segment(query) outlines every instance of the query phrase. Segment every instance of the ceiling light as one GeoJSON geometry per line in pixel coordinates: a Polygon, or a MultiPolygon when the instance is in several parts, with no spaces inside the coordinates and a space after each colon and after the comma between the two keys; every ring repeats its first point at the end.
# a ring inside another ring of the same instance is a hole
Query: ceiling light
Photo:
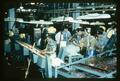
{"type": "Polygon", "coordinates": [[[20,10],[23,12],[25,12],[25,9],[20,10]]]}
{"type": "Polygon", "coordinates": [[[28,12],[32,11],[30,10],[32,9],[28,9],[28,12]]]}
{"type": "Polygon", "coordinates": [[[32,2],[31,5],[35,5],[36,4],[32,2]]]}
{"type": "Polygon", "coordinates": [[[42,3],[40,3],[40,5],[45,5],[42,3]]]}
{"type": "Polygon", "coordinates": [[[18,8],[17,11],[20,12],[20,8],[18,8]]]}
{"type": "Polygon", "coordinates": [[[93,5],[94,5],[94,3],[90,4],[93,5]]]}
{"type": "Polygon", "coordinates": [[[112,9],[115,10],[116,10],[116,8],[112,9]]]}
{"type": "Polygon", "coordinates": [[[111,22],[107,23],[110,25],[113,23],[111,22]]]}
{"type": "Polygon", "coordinates": [[[112,9],[113,7],[114,6],[109,7],[112,9]]]}
{"type": "Polygon", "coordinates": [[[23,9],[23,6],[20,6],[20,9],[23,9]]]}
{"type": "Polygon", "coordinates": [[[23,9],[23,7],[21,3],[20,9],[23,9]]]}

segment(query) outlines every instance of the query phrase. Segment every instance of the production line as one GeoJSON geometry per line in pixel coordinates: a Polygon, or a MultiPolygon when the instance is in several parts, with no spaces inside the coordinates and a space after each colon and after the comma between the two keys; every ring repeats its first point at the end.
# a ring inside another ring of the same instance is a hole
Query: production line
{"type": "Polygon", "coordinates": [[[21,3],[12,8],[8,9],[9,15],[6,16],[4,20],[5,21],[4,52],[4,56],[8,66],[14,65],[15,69],[19,64],[23,63],[22,68],[24,65],[23,75],[24,79],[28,79],[30,75],[35,73],[31,73],[31,71],[33,64],[36,68],[36,71],[43,76],[39,77],[40,78],[116,78],[117,74],[117,26],[116,28],[117,23],[115,20],[115,15],[116,5],[111,3],[112,4],[103,4],[105,8],[101,9],[101,4],[97,3],[85,3],[83,7],[80,3],[58,3],[59,5],[55,3],[21,3]],[[62,5],[61,7],[57,9],[57,6],[59,6],[62,5]],[[32,6],[30,10],[28,6],[32,6]],[[16,59],[12,61],[11,60],[11,59],[16,59]],[[64,7],[66,5],[67,9],[64,7]],[[51,9],[51,6],[55,6],[53,7],[51,9]],[[21,60],[17,58],[19,58],[20,56],[21,60]],[[62,9],[62,6],[65,8],[62,9]],[[33,9],[36,8],[37,6],[37,9],[33,9]]]}
{"type": "MultiPolygon", "coordinates": [[[[113,75],[114,74],[116,73],[116,68],[115,70],[116,64],[116,57],[108,57],[110,56],[103,57],[99,55],[99,57],[95,56],[97,57],[84,58],[78,61],[77,63],[77,60],[74,64],[74,61],[72,64],[68,64],[64,63],[61,62],[61,67],[60,65],[56,67],[54,66],[51,65],[53,64],[49,64],[45,66],[44,69],[48,70],[46,71],[51,70],[51,74],[47,77],[51,78],[53,77],[57,78],[58,75],[60,75],[67,78],[102,78],[106,77],[110,78],[114,78],[113,75]],[[96,64],[94,64],[92,66],[92,61],[96,64]],[[52,69],[49,68],[52,66],[52,69]],[[45,67],[48,66],[48,68],[45,67]],[[91,60],[92,58],[93,60],[91,60]],[[87,76],[89,77],[86,77],[87,76]]],[[[26,43],[17,41],[17,43],[18,43],[24,47],[22,48],[26,48],[34,54],[36,54],[38,56],[38,60],[40,57],[40,59],[44,59],[39,62],[41,65],[45,64],[48,59],[46,60],[46,58],[45,60],[46,55],[41,55],[39,50],[30,45],[26,43]]],[[[113,51],[116,49],[111,50],[113,51]]],[[[39,67],[42,67],[43,68],[42,66],[39,67]]],[[[33,60],[34,62],[34,59],[33,60]]]]}
{"type": "MultiPolygon", "coordinates": [[[[91,57],[89,58],[85,58],[80,60],[67,65],[64,67],[61,66],[58,70],[58,74],[64,76],[68,78],[69,77],[73,78],[73,76],[72,76],[68,74],[72,74],[71,70],[75,71],[76,70],[82,70],[75,73],[83,72],[81,73],[86,74],[87,71],[88,75],[89,73],[88,78],[96,78],[94,77],[96,76],[100,78],[104,78],[106,77],[110,78],[114,78],[113,74],[117,73],[116,72],[116,68],[115,70],[116,64],[116,59],[115,61],[116,57],[111,57],[113,58],[109,57],[102,57],[102,60],[102,61],[98,59],[101,59],[101,58],[97,57],[91,57]],[[92,74],[94,75],[90,77],[89,75],[91,75],[92,74]],[[96,59],[97,59],[97,63],[96,61],[93,61],[94,60],[95,60],[96,59]],[[66,66],[66,71],[65,69],[66,66]],[[95,64],[93,63],[95,62],[95,64]],[[105,59],[106,58],[108,59],[105,59]],[[92,59],[94,59],[92,60],[91,59],[92,59]],[[101,62],[103,63],[100,63],[101,62]],[[74,69],[71,69],[72,68],[74,69]],[[65,72],[62,72],[63,71],[65,72]]],[[[87,78],[85,75],[84,77],[81,78],[87,78]]],[[[78,78],[77,76],[76,78],[78,78]]],[[[75,78],[75,75],[74,77],[75,78]]]]}

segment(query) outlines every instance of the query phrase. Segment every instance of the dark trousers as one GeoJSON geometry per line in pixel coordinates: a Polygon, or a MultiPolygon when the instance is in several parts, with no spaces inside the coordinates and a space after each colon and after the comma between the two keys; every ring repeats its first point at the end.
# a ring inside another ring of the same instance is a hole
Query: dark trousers
{"type": "Polygon", "coordinates": [[[60,46],[61,45],[57,44],[56,51],[56,56],[58,56],[59,52],[60,46]]]}

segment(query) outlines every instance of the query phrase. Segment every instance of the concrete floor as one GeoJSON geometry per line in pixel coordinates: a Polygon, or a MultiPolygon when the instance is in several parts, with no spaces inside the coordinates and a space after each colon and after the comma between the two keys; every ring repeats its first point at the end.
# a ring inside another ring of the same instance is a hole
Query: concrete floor
{"type": "MultiPolygon", "coordinates": [[[[11,81],[11,80],[20,81],[40,81],[42,79],[42,75],[41,74],[38,70],[38,68],[35,64],[31,63],[28,76],[25,80],[24,76],[25,78],[25,73],[27,66],[27,60],[25,59],[19,62],[17,60],[16,63],[11,54],[13,53],[11,53],[7,55],[7,57],[6,55],[4,59],[3,70],[3,80],[6,81],[10,80],[11,81]]],[[[14,54],[16,54],[20,52],[14,51],[14,54]]]]}

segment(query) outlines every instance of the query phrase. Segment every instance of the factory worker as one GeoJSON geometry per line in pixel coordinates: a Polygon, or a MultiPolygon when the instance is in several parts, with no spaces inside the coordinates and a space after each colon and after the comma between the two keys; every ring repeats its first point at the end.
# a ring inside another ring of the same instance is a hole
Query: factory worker
{"type": "Polygon", "coordinates": [[[25,33],[20,33],[19,37],[20,35],[20,40],[23,41],[25,41],[25,33]]]}
{"type": "Polygon", "coordinates": [[[112,35],[116,33],[116,28],[114,26],[107,29],[107,37],[110,38],[111,38],[112,35]]]}
{"type": "Polygon", "coordinates": [[[71,35],[72,34],[68,31],[67,27],[66,29],[65,27],[63,31],[59,31],[55,36],[55,39],[58,45],[60,42],[61,41],[66,41],[67,42],[71,35]]]}
{"type": "Polygon", "coordinates": [[[106,33],[106,28],[107,27],[103,26],[98,27],[103,29],[103,35],[106,35],[107,31],[106,33]]]}
{"type": "Polygon", "coordinates": [[[48,55],[48,58],[50,58],[51,64],[53,67],[60,66],[62,62],[63,64],[64,62],[63,61],[56,57],[56,43],[55,39],[54,41],[52,37],[53,33],[51,34],[52,33],[48,33],[47,36],[47,43],[46,47],[43,51],[44,54],[48,55]]]}
{"type": "Polygon", "coordinates": [[[54,41],[52,37],[54,37],[52,35],[56,32],[55,29],[56,28],[50,27],[52,28],[48,28],[48,34],[46,36],[48,37],[46,39],[47,43],[46,47],[43,51],[43,53],[44,53],[49,56],[49,59],[50,57],[52,64],[53,62],[56,57],[56,44],[55,39],[54,41]],[[51,33],[51,31],[52,31],[52,32],[51,33]]]}
{"type": "Polygon", "coordinates": [[[112,25],[111,27],[107,29],[107,37],[110,39],[112,35],[116,33],[116,24],[118,24],[114,21],[113,20],[112,25]]]}
{"type": "Polygon", "coordinates": [[[41,37],[38,42],[40,46],[41,51],[42,50],[45,49],[48,41],[47,42],[47,38],[48,34],[51,34],[52,39],[55,39],[53,38],[56,31],[56,29],[55,28],[51,26],[52,27],[47,28],[49,29],[44,29],[44,32],[42,32],[41,37]]]}
{"type": "Polygon", "coordinates": [[[41,33],[40,46],[41,51],[42,50],[46,48],[47,42],[46,38],[47,40],[47,36],[48,32],[46,28],[43,33],[41,33]]]}
{"type": "Polygon", "coordinates": [[[56,51],[58,55],[60,49],[63,47],[66,47],[68,41],[71,35],[71,34],[68,30],[68,28],[64,28],[63,30],[58,32],[55,36],[55,38],[57,45],[57,51],[56,51]]]}
{"type": "Polygon", "coordinates": [[[18,28],[15,28],[15,32],[14,30],[15,34],[15,39],[19,39],[19,32],[18,28]]]}
{"type": "Polygon", "coordinates": [[[83,36],[84,29],[80,28],[77,28],[75,34],[73,34],[73,35],[70,39],[71,43],[72,42],[74,43],[72,44],[79,45],[80,41],[83,36]]]}
{"type": "Polygon", "coordinates": [[[82,54],[84,54],[86,56],[87,55],[90,56],[94,54],[93,51],[95,50],[96,43],[97,42],[94,36],[90,35],[90,32],[88,34],[87,33],[85,34],[85,32],[84,32],[84,36],[81,38],[79,46],[80,46],[82,54]],[[91,53],[88,53],[88,52],[91,52],[91,53]],[[87,52],[87,54],[86,53],[87,52]],[[89,55],[88,55],[89,54],[89,55]]]}
{"type": "Polygon", "coordinates": [[[54,52],[55,54],[56,48],[56,44],[55,40],[52,39],[54,38],[52,38],[54,34],[56,31],[57,30],[53,27],[49,27],[47,30],[48,34],[47,32],[46,37],[45,42],[46,40],[45,48],[40,50],[45,50],[51,53],[54,52]]]}
{"type": "Polygon", "coordinates": [[[52,35],[52,39],[56,40],[55,39],[56,28],[53,27],[55,26],[49,26],[51,27],[47,27],[49,28],[47,29],[50,34],[52,35]]]}
{"type": "Polygon", "coordinates": [[[59,59],[60,57],[63,61],[64,60],[66,56],[80,56],[78,57],[83,58],[83,54],[82,56],[79,52],[80,52],[79,44],[79,40],[80,41],[83,30],[84,29],[77,28],[76,31],[72,37],[70,38],[69,43],[70,44],[66,44],[68,45],[62,49],[64,50],[61,52],[60,51],[59,59]]]}
{"type": "Polygon", "coordinates": [[[84,50],[88,51],[86,50],[95,50],[95,46],[97,41],[96,40],[94,36],[90,36],[89,39],[88,38],[89,37],[85,37],[80,40],[80,46],[82,51],[84,50]],[[88,45],[88,41],[89,40],[89,47],[88,45]]]}
{"type": "Polygon", "coordinates": [[[54,37],[56,30],[55,28],[51,26],[51,27],[48,28],[47,31],[48,29],[48,34],[47,38],[48,44],[46,44],[52,46],[54,52],[56,49],[56,43],[54,39],[54,37]]]}
{"type": "Polygon", "coordinates": [[[109,39],[105,47],[104,46],[104,50],[115,48],[116,48],[117,39],[116,35],[117,36],[116,30],[115,26],[108,32],[107,36],[109,39]]]}
{"type": "Polygon", "coordinates": [[[71,36],[71,34],[69,30],[67,29],[69,28],[64,28],[63,33],[62,31],[63,35],[63,41],[68,41],[68,40],[71,36]]]}
{"type": "Polygon", "coordinates": [[[99,52],[101,52],[107,43],[108,41],[107,33],[105,31],[105,27],[101,26],[100,26],[99,30],[97,32],[97,39],[96,50],[99,52]]]}
{"type": "Polygon", "coordinates": [[[47,54],[49,54],[51,58],[55,58],[56,56],[56,42],[52,39],[52,35],[49,35],[48,33],[47,40],[47,45],[45,50],[47,51],[47,54]]]}
{"type": "Polygon", "coordinates": [[[14,33],[12,29],[10,29],[9,33],[9,37],[13,37],[14,35],[14,33]]]}
{"type": "Polygon", "coordinates": [[[62,31],[60,31],[56,33],[55,38],[57,44],[59,44],[62,39],[63,41],[63,36],[62,31]]]}
{"type": "Polygon", "coordinates": [[[61,41],[63,40],[63,36],[62,31],[58,31],[60,32],[57,32],[55,36],[55,40],[57,45],[56,51],[57,57],[59,52],[59,51],[61,47],[60,46],[61,41]]]}

